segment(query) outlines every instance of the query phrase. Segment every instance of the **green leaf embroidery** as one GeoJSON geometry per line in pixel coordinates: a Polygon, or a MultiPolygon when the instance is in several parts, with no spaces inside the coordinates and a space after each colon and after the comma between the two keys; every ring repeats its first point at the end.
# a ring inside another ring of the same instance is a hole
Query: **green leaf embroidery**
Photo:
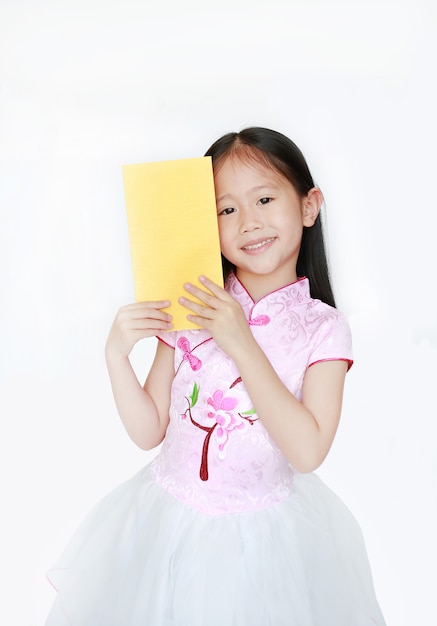
{"type": "Polygon", "coordinates": [[[196,404],[198,399],[199,393],[199,385],[195,382],[194,384],[192,393],[190,397],[191,405],[191,407],[194,407],[196,404]]]}
{"type": "Polygon", "coordinates": [[[248,416],[256,414],[256,410],[253,408],[248,411],[242,412],[239,414],[242,416],[248,416]]]}

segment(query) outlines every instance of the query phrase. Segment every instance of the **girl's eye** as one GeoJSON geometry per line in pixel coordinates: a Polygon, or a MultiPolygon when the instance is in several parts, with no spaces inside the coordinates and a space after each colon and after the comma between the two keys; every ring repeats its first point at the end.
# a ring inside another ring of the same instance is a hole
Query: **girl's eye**
{"type": "Polygon", "coordinates": [[[219,212],[219,215],[227,215],[232,213],[236,210],[234,208],[230,207],[224,209],[219,212]]]}
{"type": "Polygon", "coordinates": [[[258,204],[264,205],[270,203],[272,200],[272,198],[268,197],[262,197],[258,202],[258,204]]]}

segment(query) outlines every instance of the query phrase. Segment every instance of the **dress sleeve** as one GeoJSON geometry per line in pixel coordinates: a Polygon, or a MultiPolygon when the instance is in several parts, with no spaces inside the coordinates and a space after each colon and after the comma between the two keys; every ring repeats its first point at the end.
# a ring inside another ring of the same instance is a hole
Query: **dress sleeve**
{"type": "Polygon", "coordinates": [[[177,338],[177,331],[168,331],[161,334],[157,335],[157,339],[175,350],[177,338]]]}
{"type": "Polygon", "coordinates": [[[336,311],[336,315],[331,316],[325,321],[320,330],[319,338],[315,346],[310,355],[308,367],[322,361],[337,360],[345,360],[348,364],[348,371],[353,364],[352,341],[351,334],[349,325],[344,315],[336,311]]]}

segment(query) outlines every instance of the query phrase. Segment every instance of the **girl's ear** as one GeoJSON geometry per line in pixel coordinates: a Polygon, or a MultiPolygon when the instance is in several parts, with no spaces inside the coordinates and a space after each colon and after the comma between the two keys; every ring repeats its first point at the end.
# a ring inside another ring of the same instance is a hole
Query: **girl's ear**
{"type": "Polygon", "coordinates": [[[309,227],[313,226],[319,214],[323,201],[323,195],[319,188],[314,187],[309,191],[307,195],[303,200],[303,206],[302,210],[303,224],[304,226],[309,227]]]}

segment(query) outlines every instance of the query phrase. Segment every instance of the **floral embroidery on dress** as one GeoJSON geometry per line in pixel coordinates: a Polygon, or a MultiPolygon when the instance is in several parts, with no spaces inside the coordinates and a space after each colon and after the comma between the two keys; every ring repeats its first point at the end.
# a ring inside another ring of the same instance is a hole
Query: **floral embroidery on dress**
{"type": "MultiPolygon", "coordinates": [[[[250,417],[256,414],[254,409],[240,413],[233,410],[237,407],[239,400],[231,396],[225,396],[224,390],[218,389],[207,399],[207,403],[212,409],[207,412],[207,418],[216,422],[211,426],[207,426],[199,423],[193,418],[191,409],[197,404],[200,388],[196,381],[193,386],[192,394],[186,398],[188,406],[185,412],[181,415],[182,419],[186,419],[188,415],[193,425],[203,430],[207,433],[204,441],[202,453],[200,472],[200,478],[204,481],[208,480],[209,475],[208,464],[208,454],[209,444],[212,436],[214,436],[218,444],[219,451],[218,456],[219,459],[224,459],[226,455],[226,451],[225,447],[228,441],[230,433],[235,430],[243,430],[247,429],[249,425],[253,425],[258,418],[250,417]]],[[[230,387],[230,389],[240,382],[242,378],[238,378],[230,387]]]]}
{"type": "Polygon", "coordinates": [[[232,430],[237,429],[241,430],[247,427],[247,422],[238,414],[233,413],[232,411],[238,403],[237,398],[225,397],[222,390],[217,390],[213,393],[213,397],[208,398],[207,403],[215,410],[207,412],[208,418],[215,420],[217,427],[215,430],[215,436],[219,445],[219,458],[222,459],[225,457],[225,446],[228,440],[229,434],[232,430]]]}

